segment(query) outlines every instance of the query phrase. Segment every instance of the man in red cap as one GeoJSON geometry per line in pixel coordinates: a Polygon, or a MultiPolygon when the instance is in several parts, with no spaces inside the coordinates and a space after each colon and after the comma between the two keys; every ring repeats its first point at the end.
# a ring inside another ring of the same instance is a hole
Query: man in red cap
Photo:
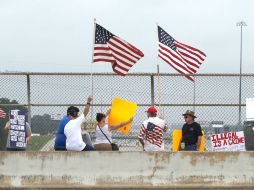
{"type": "Polygon", "coordinates": [[[163,136],[163,132],[166,127],[165,121],[157,117],[157,111],[155,107],[151,107],[146,111],[147,113],[148,119],[144,121],[140,130],[139,137],[138,135],[139,140],[142,145],[144,151],[163,151],[164,149],[163,136]]]}

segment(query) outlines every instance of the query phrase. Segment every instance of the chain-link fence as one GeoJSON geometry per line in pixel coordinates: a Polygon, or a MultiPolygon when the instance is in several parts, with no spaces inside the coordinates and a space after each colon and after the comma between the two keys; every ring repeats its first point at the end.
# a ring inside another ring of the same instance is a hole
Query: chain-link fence
{"type": "MultiPolygon", "coordinates": [[[[134,120],[131,131],[127,136],[114,131],[113,139],[120,147],[121,151],[137,151],[142,150],[137,138],[141,124],[146,118],[145,110],[151,105],[159,106],[160,116],[165,118],[170,130],[164,134],[166,150],[171,151],[171,134],[174,129],[181,129],[184,121],[182,115],[187,109],[195,110],[197,116],[197,120],[203,128],[205,135],[205,144],[206,150],[211,150],[210,134],[215,133],[220,133],[226,131],[237,131],[242,130],[242,124],[245,119],[245,98],[254,96],[254,74],[242,74],[242,80],[241,101],[239,101],[239,93],[240,75],[232,74],[203,74],[195,75],[195,82],[190,81],[183,76],[178,74],[160,74],[159,79],[157,74],[129,74],[123,77],[112,74],[107,74],[97,73],[92,76],[87,73],[0,73],[1,90],[0,99],[0,108],[7,112],[12,109],[20,109],[28,111],[28,120],[31,125],[33,135],[28,150],[43,151],[53,150],[54,140],[60,118],[65,114],[68,106],[73,105],[77,106],[82,109],[87,97],[90,95],[93,88],[93,105],[89,116],[93,121],[97,112],[106,112],[110,105],[113,98],[118,97],[137,103],[138,107],[134,120]],[[223,128],[214,128],[212,124],[218,122],[223,122],[223,128]],[[157,91],[160,83],[160,93],[157,91]]],[[[5,148],[7,132],[3,129],[8,118],[0,120],[0,146],[3,151],[5,148]]],[[[90,132],[93,141],[94,139],[94,131],[90,132]]]]}

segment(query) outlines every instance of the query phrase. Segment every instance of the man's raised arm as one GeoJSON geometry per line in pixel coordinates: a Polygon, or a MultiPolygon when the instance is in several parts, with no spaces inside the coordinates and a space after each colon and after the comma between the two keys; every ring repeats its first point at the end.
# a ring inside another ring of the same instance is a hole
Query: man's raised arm
{"type": "Polygon", "coordinates": [[[89,96],[87,99],[86,105],[83,111],[84,116],[86,117],[88,115],[90,108],[90,107],[92,100],[92,96],[89,96]]]}

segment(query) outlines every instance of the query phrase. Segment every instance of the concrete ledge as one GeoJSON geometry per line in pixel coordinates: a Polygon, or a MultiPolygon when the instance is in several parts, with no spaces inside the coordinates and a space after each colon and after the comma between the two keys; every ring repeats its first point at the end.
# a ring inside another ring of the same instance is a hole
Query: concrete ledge
{"type": "Polygon", "coordinates": [[[135,152],[0,152],[0,188],[23,188],[42,189],[46,188],[55,189],[62,188],[66,189],[71,188],[104,189],[114,189],[118,188],[125,189],[150,189],[154,188],[169,189],[213,189],[217,188],[232,189],[254,189],[254,152],[227,152],[223,153],[207,152],[203,153],[195,152],[187,152],[171,153],[159,152],[155,153],[135,152]]]}

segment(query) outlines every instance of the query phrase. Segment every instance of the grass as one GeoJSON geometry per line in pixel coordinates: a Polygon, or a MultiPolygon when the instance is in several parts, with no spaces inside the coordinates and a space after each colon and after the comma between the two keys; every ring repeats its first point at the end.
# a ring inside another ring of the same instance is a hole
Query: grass
{"type": "Polygon", "coordinates": [[[54,136],[42,135],[44,136],[33,136],[32,135],[31,140],[29,144],[29,149],[27,150],[34,151],[40,151],[47,142],[54,138],[54,136]]]}

